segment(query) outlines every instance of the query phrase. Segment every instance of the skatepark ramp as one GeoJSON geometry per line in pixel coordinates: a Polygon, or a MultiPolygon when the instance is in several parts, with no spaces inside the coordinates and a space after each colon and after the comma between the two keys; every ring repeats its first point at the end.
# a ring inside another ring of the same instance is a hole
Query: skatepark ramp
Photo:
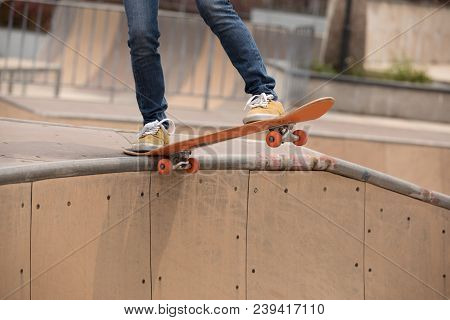
{"type": "MultiPolygon", "coordinates": [[[[2,157],[0,172],[0,298],[8,299],[448,299],[450,295],[450,244],[449,237],[450,197],[423,189],[415,185],[305,148],[293,154],[216,155],[198,154],[203,170],[194,175],[175,173],[169,176],[160,176],[154,172],[155,164],[152,159],[114,156],[100,158],[46,162],[2,157]]],[[[64,150],[55,144],[53,154],[57,159],[64,150]]],[[[11,143],[2,147],[2,153],[8,154],[11,143]]]]}

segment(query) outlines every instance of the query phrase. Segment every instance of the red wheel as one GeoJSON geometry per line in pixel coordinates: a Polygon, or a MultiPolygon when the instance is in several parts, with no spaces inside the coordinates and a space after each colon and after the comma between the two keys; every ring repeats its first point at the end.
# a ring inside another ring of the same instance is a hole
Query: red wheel
{"type": "Polygon", "coordinates": [[[272,148],[276,148],[280,146],[282,143],[282,136],[279,132],[275,131],[272,131],[268,133],[266,137],[266,142],[268,146],[272,148]]]}
{"type": "Polygon", "coordinates": [[[167,175],[171,173],[172,169],[172,164],[170,160],[168,159],[162,159],[158,161],[158,170],[159,174],[163,175],[167,175]]]}
{"type": "Polygon", "coordinates": [[[302,146],[306,144],[308,140],[308,135],[305,131],[301,130],[297,130],[292,133],[299,138],[295,141],[293,143],[297,146],[302,146]]]}
{"type": "Polygon", "coordinates": [[[197,173],[200,168],[200,164],[198,160],[194,158],[189,158],[188,163],[189,161],[190,167],[191,168],[186,169],[186,172],[190,174],[192,174],[197,173]]]}

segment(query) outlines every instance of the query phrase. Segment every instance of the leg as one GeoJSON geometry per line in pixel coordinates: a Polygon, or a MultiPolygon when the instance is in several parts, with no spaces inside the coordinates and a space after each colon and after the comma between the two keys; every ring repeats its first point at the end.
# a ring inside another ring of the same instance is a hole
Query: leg
{"type": "Polygon", "coordinates": [[[166,118],[165,111],[167,108],[167,103],[164,97],[165,93],[165,88],[164,79],[160,56],[158,51],[159,45],[159,31],[157,18],[158,12],[159,0],[124,0],[125,9],[128,21],[129,35],[128,45],[130,49],[132,65],[136,88],[136,95],[138,104],[144,120],[144,124],[157,120],[162,120],[166,118]]]}
{"type": "Polygon", "coordinates": [[[247,94],[258,95],[262,93],[271,94],[277,99],[277,96],[274,91],[275,85],[275,80],[268,75],[263,60],[254,40],[248,29],[235,11],[229,0],[196,0],[199,11],[202,17],[212,30],[219,38],[224,49],[235,67],[243,78],[246,84],[245,90],[247,94]]]}

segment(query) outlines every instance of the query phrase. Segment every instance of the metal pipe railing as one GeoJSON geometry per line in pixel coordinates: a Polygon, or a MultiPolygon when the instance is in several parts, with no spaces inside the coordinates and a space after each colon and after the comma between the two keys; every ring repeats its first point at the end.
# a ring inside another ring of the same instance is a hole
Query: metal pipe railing
{"type": "MultiPolygon", "coordinates": [[[[428,203],[450,210],[450,196],[437,192],[425,189],[417,185],[374,170],[304,148],[302,154],[283,154],[259,155],[223,154],[211,155],[205,154],[196,156],[200,162],[200,167],[209,174],[216,170],[271,171],[323,171],[364,182],[428,203]]],[[[156,171],[158,157],[113,157],[109,158],[64,161],[36,164],[18,167],[0,168],[0,185],[40,181],[41,180],[100,174],[146,171],[156,171]]],[[[201,170],[198,174],[202,174],[201,170]]]]}

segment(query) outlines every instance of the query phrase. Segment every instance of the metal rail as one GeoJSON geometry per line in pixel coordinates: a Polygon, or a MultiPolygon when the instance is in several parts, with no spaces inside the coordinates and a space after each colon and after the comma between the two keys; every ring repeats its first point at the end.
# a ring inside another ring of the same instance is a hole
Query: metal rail
{"type": "MultiPolygon", "coordinates": [[[[200,169],[205,170],[224,170],[265,171],[324,171],[371,184],[406,196],[450,210],[450,196],[429,190],[408,182],[371,169],[313,151],[303,147],[303,155],[290,155],[276,154],[268,156],[260,155],[251,155],[247,156],[237,155],[201,155],[195,156],[200,162],[200,169]]],[[[0,185],[30,182],[68,177],[127,172],[156,171],[158,158],[142,157],[118,157],[99,159],[64,161],[0,169],[0,185]]]]}

